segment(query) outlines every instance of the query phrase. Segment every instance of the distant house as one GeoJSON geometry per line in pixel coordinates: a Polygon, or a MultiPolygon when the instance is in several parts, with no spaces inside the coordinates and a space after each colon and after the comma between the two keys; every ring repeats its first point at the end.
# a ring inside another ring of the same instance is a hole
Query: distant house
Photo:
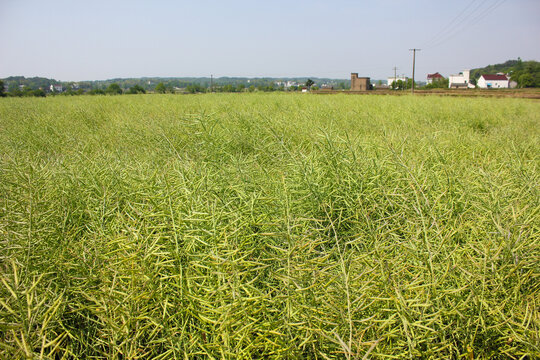
{"type": "Polygon", "coordinates": [[[434,81],[439,81],[444,79],[444,77],[440,74],[437,72],[433,74],[428,74],[427,77],[427,84],[431,84],[434,81]]]}
{"type": "Polygon", "coordinates": [[[452,75],[449,76],[449,88],[474,88],[475,86],[471,84],[470,83],[470,70],[464,70],[458,74],[452,75]]]}
{"type": "Polygon", "coordinates": [[[509,88],[510,84],[510,80],[506,75],[502,74],[494,74],[496,75],[489,74],[481,75],[477,83],[479,88],[509,88]]]}
{"type": "Polygon", "coordinates": [[[395,77],[388,77],[387,80],[387,86],[391,87],[392,83],[395,81],[396,83],[400,80],[405,83],[407,82],[408,78],[404,76],[397,76],[395,77]]]}
{"type": "Polygon", "coordinates": [[[63,90],[62,85],[60,84],[55,84],[57,85],[51,84],[50,87],[50,91],[53,92],[62,92],[63,90]]]}

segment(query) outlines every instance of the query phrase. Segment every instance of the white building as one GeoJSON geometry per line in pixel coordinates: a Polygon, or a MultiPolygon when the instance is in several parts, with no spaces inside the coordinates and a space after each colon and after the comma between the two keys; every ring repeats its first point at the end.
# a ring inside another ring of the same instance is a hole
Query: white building
{"type": "Polygon", "coordinates": [[[396,83],[400,80],[405,83],[407,82],[408,78],[404,76],[398,76],[394,77],[388,77],[387,80],[387,84],[390,88],[392,84],[395,80],[396,83]]]}
{"type": "Polygon", "coordinates": [[[449,76],[449,88],[474,88],[475,86],[471,84],[470,83],[470,70],[464,70],[458,74],[452,75],[449,76]]]}
{"type": "Polygon", "coordinates": [[[62,85],[58,84],[57,85],[51,84],[50,87],[50,91],[53,92],[62,92],[63,90],[62,85]]]}
{"type": "Polygon", "coordinates": [[[287,81],[286,86],[288,88],[292,86],[299,86],[299,84],[297,82],[293,81],[287,81]]]}
{"type": "Polygon", "coordinates": [[[479,88],[509,88],[509,83],[510,83],[509,79],[506,75],[502,74],[498,74],[494,75],[490,74],[484,74],[486,75],[481,75],[477,83],[479,88]]]}

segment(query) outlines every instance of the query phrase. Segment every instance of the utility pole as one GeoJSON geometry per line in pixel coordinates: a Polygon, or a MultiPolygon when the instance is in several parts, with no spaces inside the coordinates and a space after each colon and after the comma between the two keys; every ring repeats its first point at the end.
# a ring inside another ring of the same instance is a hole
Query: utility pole
{"type": "MultiPolygon", "coordinates": [[[[395,81],[397,85],[397,72],[398,68],[394,66],[393,71],[394,69],[394,83],[395,81]]],[[[392,85],[390,84],[389,84],[390,86],[392,85]]]]}
{"type": "Polygon", "coordinates": [[[211,82],[210,86],[211,84],[210,88],[210,92],[213,92],[213,74],[211,74],[211,82]]]}
{"type": "Polygon", "coordinates": [[[412,94],[414,94],[414,89],[415,83],[414,78],[415,80],[415,57],[416,51],[421,51],[421,49],[412,48],[414,49],[409,49],[409,51],[413,51],[413,65],[412,82],[412,94]]]}

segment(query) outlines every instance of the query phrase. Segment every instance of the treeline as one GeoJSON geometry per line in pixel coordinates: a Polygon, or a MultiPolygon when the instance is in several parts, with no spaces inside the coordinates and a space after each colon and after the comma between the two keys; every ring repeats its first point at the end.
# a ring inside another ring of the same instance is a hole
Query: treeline
{"type": "MultiPolygon", "coordinates": [[[[25,85],[7,86],[0,80],[0,96],[24,97],[29,96],[43,97],[61,95],[65,96],[80,95],[110,95],[133,94],[145,94],[147,91],[161,94],[170,93],[189,93],[226,92],[253,92],[258,91],[262,92],[285,91],[300,91],[306,87],[317,91],[319,87],[312,79],[307,79],[306,83],[302,84],[286,86],[284,83],[276,83],[265,81],[256,81],[248,86],[242,83],[234,84],[205,84],[189,83],[183,88],[174,86],[170,83],[161,82],[149,89],[137,84],[135,84],[128,88],[124,88],[118,83],[112,82],[105,88],[101,88],[85,89],[78,87],[76,89],[68,84],[65,89],[57,92],[53,86],[51,91],[44,90],[43,88],[35,89],[25,85]]],[[[347,90],[349,86],[345,81],[334,88],[339,89],[347,90]]]]}
{"type": "Polygon", "coordinates": [[[9,96],[30,96],[63,95],[79,95],[86,94],[90,95],[109,94],[137,94],[149,92],[164,93],[197,93],[214,92],[293,91],[301,90],[310,79],[315,89],[323,85],[332,87],[336,89],[348,89],[351,81],[332,79],[326,79],[288,78],[284,79],[270,78],[220,78],[216,79],[206,78],[153,78],[119,79],[73,82],[62,82],[52,79],[38,77],[28,78],[20,76],[4,78],[1,88],[1,94],[9,96]]]}

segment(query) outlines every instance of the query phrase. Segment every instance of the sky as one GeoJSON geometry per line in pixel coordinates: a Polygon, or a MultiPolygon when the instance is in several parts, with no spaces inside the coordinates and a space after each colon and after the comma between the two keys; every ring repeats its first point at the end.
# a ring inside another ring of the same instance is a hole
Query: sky
{"type": "Polygon", "coordinates": [[[445,76],[467,69],[481,67],[520,57],[524,60],[540,60],[540,0],[308,0],[177,0],[79,0],[0,0],[0,78],[21,75],[28,77],[39,76],[64,81],[98,80],[133,77],[222,77],[312,77],[349,78],[352,71],[376,79],[385,79],[394,73],[412,76],[412,48],[421,48],[416,57],[416,79],[423,80],[427,73],[439,72],[445,76]]]}

